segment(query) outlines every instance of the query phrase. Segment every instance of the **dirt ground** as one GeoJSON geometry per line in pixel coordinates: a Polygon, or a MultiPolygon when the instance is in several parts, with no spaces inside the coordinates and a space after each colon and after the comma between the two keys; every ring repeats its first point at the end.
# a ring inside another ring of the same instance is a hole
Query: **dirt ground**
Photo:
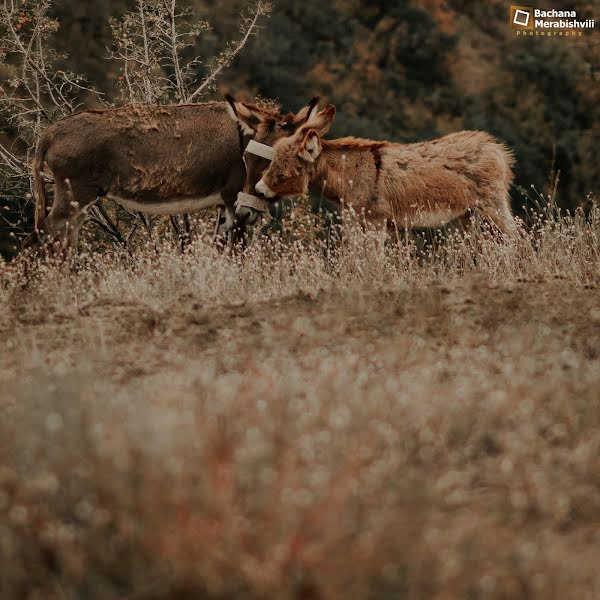
{"type": "MultiPolygon", "coordinates": [[[[20,376],[39,361],[48,367],[79,368],[82,356],[100,370],[103,376],[120,385],[184,368],[201,370],[205,359],[217,360],[220,369],[239,368],[283,355],[297,362],[301,368],[309,370],[312,356],[323,352],[340,357],[354,352],[369,361],[375,356],[395,355],[397,360],[388,375],[401,372],[420,360],[430,365],[445,360],[444,380],[482,366],[476,354],[484,350],[494,357],[486,366],[494,374],[509,368],[522,369],[524,360],[535,367],[532,376],[544,379],[549,368],[565,382],[571,379],[575,367],[590,369],[600,357],[600,297],[596,289],[563,284],[560,280],[548,282],[524,281],[507,284],[492,283],[483,275],[468,275],[463,281],[449,285],[438,281],[430,285],[384,290],[355,289],[347,291],[304,293],[271,301],[203,306],[186,294],[156,309],[143,302],[121,302],[102,297],[78,307],[62,307],[49,304],[17,305],[2,318],[0,331],[5,347],[0,363],[4,381],[20,376]],[[398,355],[398,350],[412,346],[419,339],[418,357],[409,352],[398,355]],[[453,348],[462,348],[461,361],[453,359],[453,348]],[[468,349],[476,353],[469,360],[468,349]]],[[[377,375],[386,376],[384,364],[377,375]]]]}
{"type": "MultiPolygon", "coordinates": [[[[211,498],[213,513],[200,501],[187,507],[198,528],[206,519],[230,523],[236,514],[245,517],[223,537],[189,536],[189,525],[169,518],[171,497],[161,486],[155,497],[132,509],[111,477],[105,511],[141,520],[143,533],[127,546],[145,566],[122,573],[112,564],[122,587],[115,588],[111,577],[94,572],[98,563],[84,533],[66,549],[53,541],[52,562],[63,565],[53,575],[69,593],[91,586],[99,594],[146,589],[148,564],[157,556],[172,569],[137,598],[185,597],[396,598],[599,598],[597,563],[600,547],[600,299],[596,288],[553,279],[496,283],[484,274],[471,273],[452,281],[374,289],[363,287],[296,294],[267,301],[203,304],[191,293],[157,304],[101,298],[79,305],[61,306],[50,301],[14,302],[0,319],[3,432],[21,448],[4,449],[9,471],[26,486],[40,465],[20,455],[28,445],[22,426],[37,431],[31,407],[43,407],[36,444],[47,450],[46,468],[68,460],[56,457],[52,415],[59,414],[63,431],[72,425],[67,415],[71,404],[90,405],[89,421],[106,423],[108,412],[114,412],[112,446],[152,458],[128,469],[128,478],[137,472],[147,491],[163,476],[179,491],[196,489],[182,473],[163,471],[172,458],[210,473],[214,462],[231,461],[231,493],[222,495],[223,473],[208,478],[199,497],[211,498]],[[199,437],[204,450],[193,461],[178,444],[199,437]],[[298,493],[291,505],[261,501],[291,489],[298,493]],[[84,576],[68,560],[75,549],[86,567],[84,576]],[[276,558],[283,548],[291,548],[285,560],[276,558]],[[309,518],[318,508],[325,517],[309,518]],[[359,482],[347,488],[346,476],[359,482]],[[196,420],[183,419],[192,410],[196,420]]],[[[0,576],[0,590],[17,590],[18,556],[35,556],[36,543],[15,520],[0,476],[0,500],[6,499],[4,533],[11,531],[9,575],[0,576]]],[[[23,495],[61,522],[70,521],[56,494],[52,498],[23,495]]],[[[81,484],[75,496],[105,497],[89,482],[81,484]]],[[[41,563],[38,590],[44,590],[46,566],[41,563]]]]}

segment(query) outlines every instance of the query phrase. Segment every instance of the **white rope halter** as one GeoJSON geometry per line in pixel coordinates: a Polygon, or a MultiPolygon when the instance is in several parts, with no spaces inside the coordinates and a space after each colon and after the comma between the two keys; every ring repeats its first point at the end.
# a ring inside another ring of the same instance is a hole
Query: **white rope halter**
{"type": "Polygon", "coordinates": [[[241,207],[245,207],[253,209],[259,212],[263,212],[264,213],[268,212],[268,202],[264,199],[257,196],[248,194],[243,192],[239,192],[235,203],[236,209],[241,207]]]}
{"type": "MultiPolygon", "coordinates": [[[[266,213],[268,212],[268,202],[264,199],[254,195],[248,194],[243,192],[239,192],[235,203],[236,209],[243,207],[251,208],[259,212],[266,213]]],[[[271,146],[251,140],[246,147],[245,152],[256,155],[262,158],[272,161],[274,154],[274,150],[271,146]]]]}
{"type": "Polygon", "coordinates": [[[273,160],[274,150],[271,146],[251,140],[244,151],[253,154],[271,161],[273,160]]]}

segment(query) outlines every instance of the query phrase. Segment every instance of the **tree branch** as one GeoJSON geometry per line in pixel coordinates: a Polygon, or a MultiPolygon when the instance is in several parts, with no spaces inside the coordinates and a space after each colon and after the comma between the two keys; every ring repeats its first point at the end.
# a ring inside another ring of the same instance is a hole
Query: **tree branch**
{"type": "Polygon", "coordinates": [[[259,0],[255,6],[254,15],[246,29],[245,33],[241,39],[230,52],[225,52],[222,56],[220,63],[204,81],[189,97],[189,101],[192,102],[207,88],[214,82],[219,75],[239,53],[244,47],[257,28],[259,18],[264,15],[270,13],[270,5],[262,0],[259,0]]]}

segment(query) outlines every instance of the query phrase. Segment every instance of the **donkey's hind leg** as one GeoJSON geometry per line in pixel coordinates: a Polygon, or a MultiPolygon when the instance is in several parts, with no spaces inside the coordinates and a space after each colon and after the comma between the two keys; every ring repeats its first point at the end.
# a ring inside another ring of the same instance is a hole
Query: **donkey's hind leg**
{"type": "Polygon", "coordinates": [[[97,200],[97,193],[84,187],[73,187],[68,179],[57,179],[55,184],[54,201],[51,210],[44,223],[43,232],[49,242],[58,244],[63,251],[76,250],[78,241],[79,230],[85,219],[85,210],[97,200]]]}
{"type": "Polygon", "coordinates": [[[489,224],[493,231],[499,233],[508,240],[516,240],[518,237],[518,228],[507,198],[502,198],[500,201],[493,203],[484,202],[478,205],[476,211],[483,221],[489,224]]]}

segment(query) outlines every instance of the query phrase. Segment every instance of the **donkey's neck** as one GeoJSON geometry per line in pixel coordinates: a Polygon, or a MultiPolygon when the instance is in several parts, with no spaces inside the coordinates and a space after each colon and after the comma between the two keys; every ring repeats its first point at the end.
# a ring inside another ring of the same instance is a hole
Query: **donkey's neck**
{"type": "Polygon", "coordinates": [[[349,162],[347,153],[340,150],[333,150],[323,149],[322,153],[316,161],[310,183],[311,187],[322,194],[327,198],[334,201],[339,202],[347,197],[353,186],[354,173],[349,172],[349,162]]]}
{"type": "Polygon", "coordinates": [[[381,156],[380,151],[386,144],[382,142],[376,142],[351,138],[323,142],[322,152],[315,162],[311,176],[310,187],[332,201],[339,202],[343,200],[351,201],[356,194],[374,194],[376,190],[371,188],[375,186],[378,179],[378,173],[381,168],[381,156]]]}

